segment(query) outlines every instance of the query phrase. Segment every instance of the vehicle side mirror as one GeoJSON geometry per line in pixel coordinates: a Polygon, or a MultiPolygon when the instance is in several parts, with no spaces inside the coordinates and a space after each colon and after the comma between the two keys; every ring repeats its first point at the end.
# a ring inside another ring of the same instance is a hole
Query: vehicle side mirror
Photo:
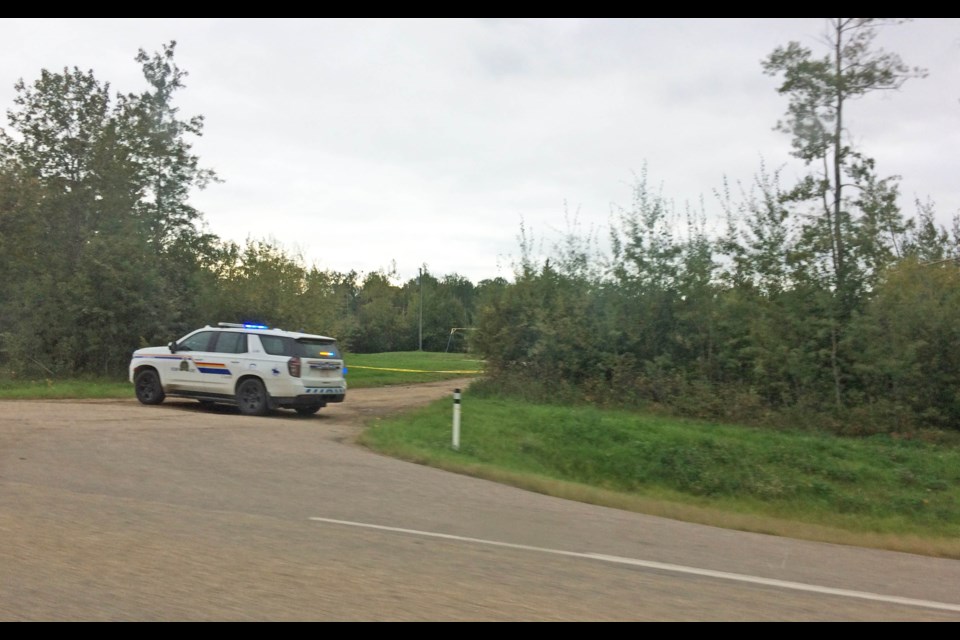
{"type": "Polygon", "coordinates": [[[177,349],[177,347],[176,342],[169,342],[168,347],[171,352],[172,353],[176,353],[177,349]]]}

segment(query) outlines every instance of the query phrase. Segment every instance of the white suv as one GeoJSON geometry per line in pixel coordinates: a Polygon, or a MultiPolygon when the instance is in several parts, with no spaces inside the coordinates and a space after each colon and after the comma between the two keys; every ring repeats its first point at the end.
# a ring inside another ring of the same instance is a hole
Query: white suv
{"type": "Polygon", "coordinates": [[[129,367],[129,381],[134,384],[136,396],[141,403],[149,405],[162,403],[166,396],[193,398],[203,403],[223,403],[236,406],[245,415],[265,415],[276,408],[290,408],[302,415],[314,414],[328,403],[343,402],[346,392],[344,360],[334,338],[268,328],[262,325],[219,323],[217,327],[208,326],[194,331],[165,347],[151,347],[134,350],[129,367]]]}

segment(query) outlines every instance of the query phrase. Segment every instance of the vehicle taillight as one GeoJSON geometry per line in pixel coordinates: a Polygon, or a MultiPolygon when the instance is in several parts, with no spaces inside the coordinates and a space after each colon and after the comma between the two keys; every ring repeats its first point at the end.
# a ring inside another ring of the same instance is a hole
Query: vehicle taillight
{"type": "Polygon", "coordinates": [[[295,356],[288,359],[288,372],[290,376],[299,378],[301,375],[301,361],[300,357],[295,356]]]}

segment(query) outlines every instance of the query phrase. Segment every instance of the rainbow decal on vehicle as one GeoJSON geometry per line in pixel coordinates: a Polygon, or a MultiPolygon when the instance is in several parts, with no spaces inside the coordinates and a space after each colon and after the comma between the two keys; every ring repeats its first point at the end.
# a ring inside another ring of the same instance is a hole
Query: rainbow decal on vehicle
{"type": "Polygon", "coordinates": [[[231,375],[230,371],[223,363],[198,362],[194,362],[198,370],[202,373],[221,375],[231,375]]]}

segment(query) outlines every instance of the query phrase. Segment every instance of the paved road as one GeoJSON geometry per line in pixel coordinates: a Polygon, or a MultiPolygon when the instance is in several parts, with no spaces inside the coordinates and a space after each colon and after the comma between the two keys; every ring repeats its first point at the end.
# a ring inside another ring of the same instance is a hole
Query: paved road
{"type": "Polygon", "coordinates": [[[354,444],[364,420],[452,394],[457,381],[387,390],[352,390],[346,402],[306,419],[289,412],[258,419],[177,400],[149,408],[132,401],[0,401],[0,621],[960,621],[960,562],[716,529],[557,499],[381,456],[354,444]]]}

